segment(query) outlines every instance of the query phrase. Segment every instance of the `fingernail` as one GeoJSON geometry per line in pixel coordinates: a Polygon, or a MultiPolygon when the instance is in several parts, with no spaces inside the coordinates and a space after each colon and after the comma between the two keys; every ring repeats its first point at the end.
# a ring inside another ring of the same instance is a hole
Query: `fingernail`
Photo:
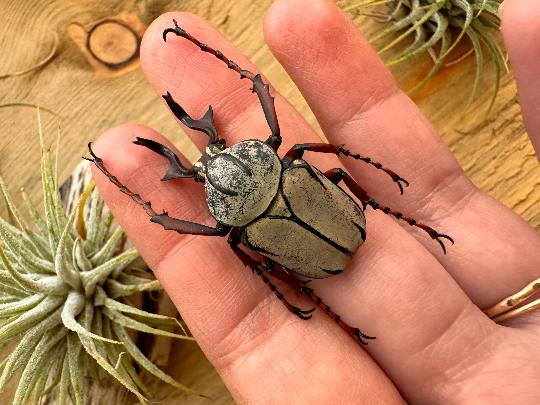
{"type": "Polygon", "coordinates": [[[499,18],[502,19],[504,11],[505,4],[507,1],[508,0],[504,0],[499,6],[498,12],[499,14],[499,18]]]}

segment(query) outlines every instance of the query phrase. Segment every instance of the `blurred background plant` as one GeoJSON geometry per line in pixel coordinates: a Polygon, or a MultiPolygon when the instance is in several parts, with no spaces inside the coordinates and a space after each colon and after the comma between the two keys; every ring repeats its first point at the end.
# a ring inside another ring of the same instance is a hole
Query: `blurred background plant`
{"type": "Polygon", "coordinates": [[[397,36],[377,52],[381,55],[414,34],[412,42],[403,50],[386,62],[387,66],[396,65],[427,51],[432,58],[434,65],[427,75],[408,92],[413,93],[428,82],[440,68],[458,63],[474,52],[476,60],[476,74],[472,90],[464,111],[470,107],[476,95],[482,74],[483,62],[482,44],[484,44],[491,55],[496,70],[495,87],[487,112],[488,115],[493,106],[500,86],[501,62],[506,63],[506,57],[498,41],[488,29],[500,30],[499,2],[491,0],[372,0],[345,7],[344,11],[361,10],[363,14],[371,17],[379,23],[393,23],[370,40],[374,45],[379,40],[393,34],[397,36]],[[472,45],[472,49],[454,60],[448,60],[451,53],[464,37],[468,37],[472,45]],[[364,11],[367,7],[384,6],[386,11],[364,11]]]}

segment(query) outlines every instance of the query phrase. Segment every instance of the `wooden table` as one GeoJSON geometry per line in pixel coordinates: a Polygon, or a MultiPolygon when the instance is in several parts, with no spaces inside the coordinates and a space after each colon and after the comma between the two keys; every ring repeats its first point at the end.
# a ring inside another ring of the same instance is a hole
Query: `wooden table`
{"type": "MultiPolygon", "coordinates": [[[[213,24],[254,62],[280,93],[286,97],[321,134],[320,128],[301,95],[265,45],[262,30],[264,15],[272,0],[176,0],[143,2],[123,0],[80,0],[76,2],[25,0],[3,0],[0,5],[2,16],[0,74],[22,70],[46,56],[54,41],[54,30],[59,34],[58,55],[43,68],[25,75],[0,80],[0,104],[16,102],[37,104],[52,110],[63,117],[60,127],[60,178],[65,178],[86,153],[86,144],[112,126],[133,121],[152,127],[168,137],[193,161],[197,160],[198,152],[181,130],[160,98],[150,89],[140,67],[119,77],[98,77],[67,33],[67,27],[74,22],[85,24],[126,11],[136,14],[147,25],[165,11],[180,10],[198,14],[213,24]]],[[[493,90],[494,69],[486,52],[485,70],[478,96],[464,119],[459,118],[469,96],[475,73],[474,57],[470,56],[461,63],[445,69],[412,97],[437,129],[475,185],[507,205],[540,231],[540,167],[523,126],[515,82],[511,73],[503,72],[500,94],[489,117],[484,121],[484,114],[493,90]]],[[[35,109],[22,107],[0,109],[0,171],[18,205],[24,204],[17,190],[23,185],[35,203],[41,200],[39,161],[40,154],[35,109]]],[[[175,347],[168,372],[183,383],[212,397],[217,405],[234,403],[218,375],[195,344],[179,342],[175,347]]],[[[403,89],[412,88],[429,70],[434,62],[425,54],[392,69],[403,89]]],[[[46,144],[54,148],[59,124],[55,116],[43,112],[42,117],[46,144]]],[[[350,13],[366,36],[370,37],[382,27],[367,18],[350,13]]],[[[198,398],[186,396],[186,403],[195,404],[205,402],[198,398]]],[[[9,390],[0,395],[0,403],[8,403],[9,390]]],[[[0,200],[0,215],[6,218],[6,209],[0,200]]],[[[460,52],[468,51],[465,41],[460,52]]],[[[353,3],[339,1],[340,6],[353,3]]]]}

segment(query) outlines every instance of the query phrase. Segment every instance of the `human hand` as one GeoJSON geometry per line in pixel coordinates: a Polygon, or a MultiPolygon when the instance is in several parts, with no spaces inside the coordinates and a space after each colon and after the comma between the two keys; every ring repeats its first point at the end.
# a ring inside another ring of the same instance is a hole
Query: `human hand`
{"type": "MultiPolygon", "coordinates": [[[[411,182],[403,197],[385,174],[352,159],[316,155],[311,161],[324,171],[342,164],[376,200],[452,236],[456,242],[446,254],[422,231],[407,232],[392,218],[367,208],[367,240],[341,275],[309,284],[345,321],[377,339],[362,347],[321,311],[315,311],[311,320],[304,321],[291,314],[259,279],[244,268],[223,238],[176,234],[150,222],[145,212],[93,167],[95,181],[110,209],[172,298],[196,339],[239,403],[335,404],[374,403],[538,403],[540,368],[538,349],[538,310],[497,325],[480,311],[521,289],[540,274],[540,237],[524,220],[472,185],[444,143],[415,105],[398,88],[392,76],[356,28],[330,0],[277,0],[266,16],[265,35],[270,48],[303,93],[328,139],[381,162],[411,182]]],[[[236,74],[185,39],[171,36],[163,43],[162,33],[176,19],[183,29],[254,73],[258,70],[209,24],[192,15],[172,12],[157,19],[147,31],[140,54],[144,70],[159,96],[169,91],[194,118],[200,118],[212,103],[218,133],[231,145],[248,138],[267,139],[269,131],[258,100],[236,74]]],[[[111,172],[127,186],[151,202],[156,211],[167,210],[171,216],[214,226],[207,211],[203,187],[191,180],[158,181],[168,168],[168,161],[132,143],[136,136],[156,140],[181,155],[162,135],[142,126],[124,125],[105,132],[93,148],[111,172]]],[[[286,100],[272,89],[283,138],[280,156],[297,142],[321,142],[315,132],[286,100]]],[[[503,32],[512,32],[511,11],[525,3],[540,16],[540,8],[531,0],[508,0],[503,32]]],[[[313,303],[281,284],[279,288],[289,301],[307,310],[313,303]]],[[[525,70],[539,83],[540,75],[530,57],[514,67],[525,70]]],[[[540,106],[523,108],[527,124],[539,116],[540,106]]],[[[186,132],[202,150],[207,139],[201,133],[186,132]]],[[[510,40],[507,44],[512,59],[519,60],[520,52],[510,40]]],[[[529,133],[539,139],[538,124],[529,133]]]]}

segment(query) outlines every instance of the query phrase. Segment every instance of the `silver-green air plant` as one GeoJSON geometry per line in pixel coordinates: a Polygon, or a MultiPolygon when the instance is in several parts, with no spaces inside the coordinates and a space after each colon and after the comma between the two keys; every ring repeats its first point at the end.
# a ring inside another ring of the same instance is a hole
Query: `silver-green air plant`
{"type": "Polygon", "coordinates": [[[414,34],[411,44],[404,50],[385,63],[389,66],[398,64],[424,52],[428,52],[434,60],[434,65],[426,77],[417,84],[409,93],[416,91],[432,78],[441,67],[458,62],[470,53],[455,61],[448,62],[447,58],[450,53],[466,35],[470,40],[476,59],[476,75],[472,91],[465,110],[469,108],[477,93],[483,66],[483,56],[481,44],[485,45],[492,57],[496,72],[496,78],[495,89],[487,113],[491,110],[499,90],[501,69],[501,61],[505,64],[506,58],[498,42],[488,28],[500,30],[499,2],[491,0],[371,0],[345,8],[345,11],[379,5],[386,5],[388,13],[365,13],[377,21],[384,22],[394,21],[392,25],[381,32],[370,41],[373,42],[393,34],[398,36],[379,51],[380,54],[392,48],[406,38],[414,34]],[[456,27],[458,33],[452,38],[451,27],[456,27]],[[434,49],[437,44],[440,49],[437,54],[434,49]]]}
{"type": "Polygon", "coordinates": [[[126,328],[144,332],[178,338],[190,338],[186,336],[161,330],[155,326],[176,325],[177,321],[173,318],[146,312],[131,306],[126,298],[136,292],[162,290],[160,283],[131,270],[130,266],[139,255],[135,248],[121,249],[122,229],[113,225],[113,215],[107,210],[102,210],[104,204],[96,189],[89,188],[79,199],[79,209],[73,209],[69,216],[64,210],[58,189],[58,152],[56,158],[56,171],[53,171],[51,154],[44,150],[40,127],[41,149],[41,171],[43,187],[45,215],[43,219],[23,190],[23,195],[29,214],[35,225],[29,226],[11,199],[1,178],[0,185],[17,227],[0,218],[0,348],[18,340],[18,345],[0,364],[0,391],[16,373],[20,373],[20,381],[15,394],[14,404],[39,403],[42,396],[56,389],[60,404],[72,403],[79,405],[85,404],[85,389],[90,379],[99,383],[108,373],[134,394],[143,403],[152,395],[139,376],[134,364],[176,387],[194,393],[157,368],[139,349],[127,332],[126,328]],[[82,213],[87,197],[89,209],[86,216],[82,213]]]}

